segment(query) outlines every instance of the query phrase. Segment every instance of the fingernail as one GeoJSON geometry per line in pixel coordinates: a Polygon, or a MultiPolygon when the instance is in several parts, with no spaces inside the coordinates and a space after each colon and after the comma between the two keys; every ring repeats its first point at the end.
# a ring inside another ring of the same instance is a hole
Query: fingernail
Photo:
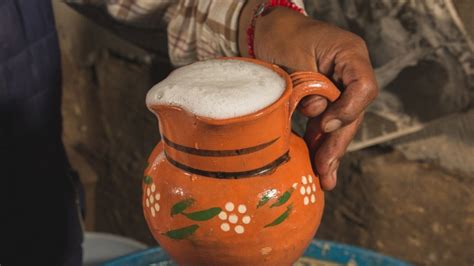
{"type": "Polygon", "coordinates": [[[324,128],[324,132],[329,133],[334,131],[340,128],[342,124],[342,121],[338,119],[333,119],[326,123],[326,124],[324,128]]]}

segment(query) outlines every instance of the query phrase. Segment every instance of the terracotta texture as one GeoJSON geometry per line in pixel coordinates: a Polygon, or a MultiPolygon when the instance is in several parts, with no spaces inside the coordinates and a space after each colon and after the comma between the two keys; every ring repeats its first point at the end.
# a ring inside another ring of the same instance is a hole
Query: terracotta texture
{"type": "Polygon", "coordinates": [[[144,214],[150,229],[155,238],[174,260],[181,265],[290,265],[300,257],[314,235],[320,223],[324,204],[324,196],[317,176],[313,173],[307,148],[303,140],[291,132],[290,118],[298,103],[303,97],[312,94],[322,95],[333,102],[339,95],[339,91],[329,80],[320,74],[309,72],[296,72],[290,76],[279,67],[253,59],[229,58],[249,61],[270,68],[286,80],[286,90],[278,101],[256,113],[230,119],[216,120],[193,115],[178,107],[170,106],[148,106],[158,115],[162,138],[149,157],[143,184],[143,200],[144,214]]]}

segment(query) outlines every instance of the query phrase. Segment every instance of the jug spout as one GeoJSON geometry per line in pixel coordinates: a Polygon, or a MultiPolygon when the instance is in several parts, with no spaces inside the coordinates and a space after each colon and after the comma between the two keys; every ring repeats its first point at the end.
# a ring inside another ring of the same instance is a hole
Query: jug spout
{"type": "Polygon", "coordinates": [[[176,106],[165,104],[156,104],[158,103],[148,104],[147,102],[147,107],[149,111],[153,113],[158,120],[159,121],[161,116],[166,116],[165,114],[168,112],[172,112],[173,109],[180,109],[181,112],[181,108],[176,106]]]}

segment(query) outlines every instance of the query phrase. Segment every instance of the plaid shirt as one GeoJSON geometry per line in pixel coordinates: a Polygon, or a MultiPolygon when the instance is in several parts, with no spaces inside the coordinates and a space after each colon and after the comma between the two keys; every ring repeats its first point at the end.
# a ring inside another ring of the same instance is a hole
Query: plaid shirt
{"type": "MultiPolygon", "coordinates": [[[[169,56],[173,65],[178,66],[185,65],[198,60],[203,60],[223,56],[235,56],[239,54],[237,36],[239,17],[241,10],[245,4],[245,0],[65,0],[71,2],[92,3],[105,5],[109,14],[119,21],[141,27],[153,28],[165,24],[167,25],[168,45],[169,56]]],[[[293,0],[299,7],[304,8],[303,0],[293,0]]]]}

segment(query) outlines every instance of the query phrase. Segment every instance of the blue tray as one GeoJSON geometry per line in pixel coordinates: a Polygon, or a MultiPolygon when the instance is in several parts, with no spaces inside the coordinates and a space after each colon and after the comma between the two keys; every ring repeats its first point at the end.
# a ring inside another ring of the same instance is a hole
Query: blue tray
{"type": "MultiPolygon", "coordinates": [[[[410,264],[366,249],[358,248],[353,246],[322,240],[313,240],[308,248],[305,252],[301,262],[304,265],[311,265],[311,260],[330,262],[335,264],[344,265],[371,266],[409,266],[410,264]]],[[[170,261],[169,257],[166,254],[160,247],[155,247],[120,257],[103,264],[105,266],[138,266],[161,265],[175,265],[164,263],[170,261]]]]}

